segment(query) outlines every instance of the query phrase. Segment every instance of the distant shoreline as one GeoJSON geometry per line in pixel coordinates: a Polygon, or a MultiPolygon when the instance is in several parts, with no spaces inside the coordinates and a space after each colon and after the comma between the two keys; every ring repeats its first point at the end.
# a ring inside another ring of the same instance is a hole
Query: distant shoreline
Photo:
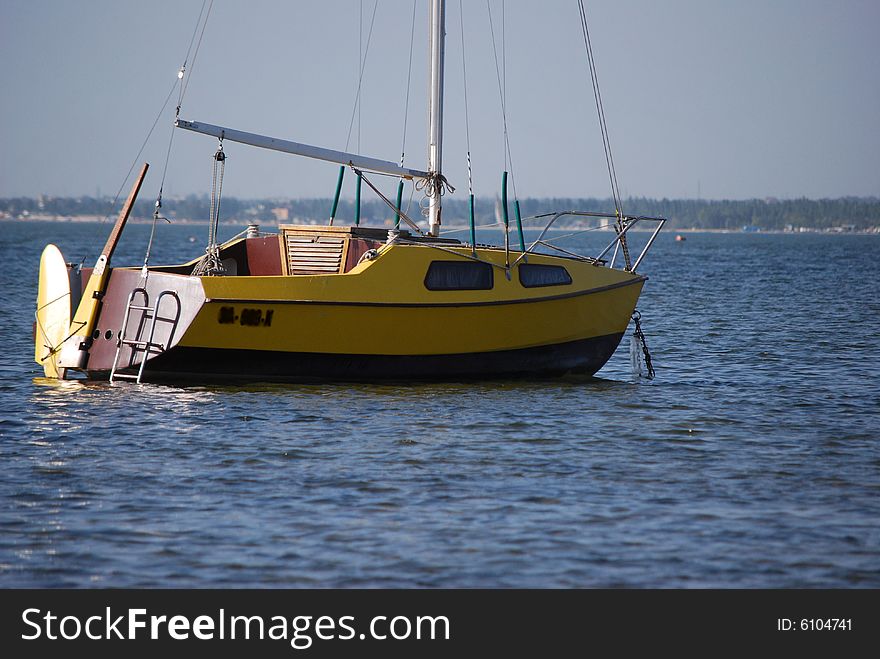
{"type": "MultiPolygon", "coordinates": [[[[880,233],[880,197],[844,197],[835,199],[784,199],[716,200],[628,198],[625,203],[628,214],[635,217],[669,218],[665,231],[707,231],[727,233],[746,231],[777,233],[880,233]]],[[[102,222],[116,217],[114,200],[100,197],[54,197],[42,195],[37,198],[0,198],[0,219],[81,222],[102,222]]],[[[229,197],[224,200],[223,211],[224,224],[243,225],[255,222],[270,226],[280,223],[325,224],[333,200],[324,198],[275,199],[243,199],[229,197]]],[[[521,212],[524,225],[534,227],[551,219],[559,209],[562,213],[556,225],[577,228],[614,222],[614,200],[594,198],[522,198],[515,209],[521,212]],[[604,209],[607,213],[585,217],[570,209],[579,208],[604,209]]],[[[166,199],[161,211],[177,225],[202,224],[212,215],[209,196],[193,196],[166,199]]],[[[470,208],[466,200],[449,198],[444,203],[444,226],[463,227],[468,223],[470,208]]],[[[380,225],[390,221],[394,213],[380,200],[367,199],[361,203],[361,217],[365,224],[380,225]]],[[[500,199],[476,199],[475,211],[477,226],[494,225],[502,211],[500,199]]],[[[154,204],[141,199],[132,210],[132,223],[151,222],[154,212],[154,204]]],[[[340,199],[336,217],[348,222],[358,214],[351,200],[340,199]]],[[[643,222],[632,230],[651,228],[643,222]]]]}
{"type": "MultiPolygon", "coordinates": [[[[748,229],[735,229],[687,228],[679,227],[664,230],[664,234],[697,234],[701,233],[722,234],[762,234],[775,235],[782,234],[791,235],[795,234],[846,235],[880,235],[880,227],[873,227],[866,229],[833,227],[827,228],[816,228],[800,227],[796,230],[785,230],[760,228],[748,229]]],[[[93,215],[65,216],[32,215],[25,217],[0,217],[0,222],[21,223],[36,223],[40,222],[53,223],[112,224],[112,219],[93,215]]],[[[559,227],[551,227],[550,232],[581,231],[613,232],[612,227],[600,228],[579,225],[568,225],[559,227]]],[[[221,227],[237,226],[244,228],[251,224],[256,224],[263,228],[275,230],[279,224],[268,224],[257,222],[250,223],[236,220],[225,220],[220,223],[221,227]]],[[[178,218],[171,221],[171,225],[192,226],[206,226],[209,220],[178,218]]],[[[468,224],[447,224],[443,225],[444,231],[462,231],[470,229],[468,224]]],[[[152,223],[153,218],[133,217],[128,220],[128,224],[147,225],[152,223]]],[[[634,227],[631,231],[648,232],[654,229],[634,227]]],[[[324,222],[298,222],[301,224],[321,226],[324,222]]],[[[526,227],[526,231],[535,231],[543,228],[538,226],[526,227]]],[[[500,224],[497,229],[483,226],[478,230],[501,230],[500,224]]],[[[299,224],[294,219],[280,224],[299,224]]]]}

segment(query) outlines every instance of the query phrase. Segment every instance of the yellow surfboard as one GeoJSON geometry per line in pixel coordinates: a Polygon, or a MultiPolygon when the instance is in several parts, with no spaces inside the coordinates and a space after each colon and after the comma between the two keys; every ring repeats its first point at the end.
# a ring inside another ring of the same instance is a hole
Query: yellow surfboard
{"type": "Polygon", "coordinates": [[[70,334],[72,298],[69,270],[61,251],[53,244],[48,244],[43,251],[40,264],[38,292],[36,306],[35,361],[43,367],[46,377],[64,379],[66,372],[66,368],[60,368],[57,362],[61,345],[70,334]]]}

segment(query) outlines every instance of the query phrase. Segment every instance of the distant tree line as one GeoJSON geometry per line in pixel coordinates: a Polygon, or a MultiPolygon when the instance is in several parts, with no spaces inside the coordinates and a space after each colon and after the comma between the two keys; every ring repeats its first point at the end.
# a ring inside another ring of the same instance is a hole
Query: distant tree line
{"type": "MultiPolygon", "coordinates": [[[[627,214],[667,217],[672,228],[717,229],[737,230],[746,227],[773,230],[802,227],[816,229],[845,226],[861,229],[880,226],[880,198],[845,197],[833,199],[791,199],[713,200],[632,198],[624,201],[623,209],[627,214]]],[[[221,201],[221,221],[242,223],[323,222],[330,216],[331,200],[322,198],[304,199],[266,199],[248,200],[226,197],[221,201]]],[[[110,198],[42,196],[38,198],[0,198],[0,212],[14,218],[36,215],[67,217],[78,216],[111,216],[118,212],[121,200],[114,206],[110,198]]],[[[529,198],[520,201],[523,217],[561,210],[614,211],[611,199],[581,198],[529,198]]],[[[211,202],[207,195],[191,195],[184,198],[164,199],[162,213],[171,219],[208,220],[211,202]]],[[[361,223],[380,225],[394,215],[383,201],[373,198],[362,202],[361,223]]],[[[468,216],[468,201],[447,196],[444,200],[444,224],[465,224],[468,216]]],[[[479,198],[476,203],[476,220],[481,226],[495,222],[497,200],[479,198]]],[[[350,223],[356,214],[352,200],[341,200],[336,214],[341,223],[350,223]]],[[[143,200],[135,204],[134,217],[150,217],[153,212],[153,201],[143,200]]],[[[409,209],[409,216],[420,219],[417,196],[409,209]]],[[[570,217],[559,220],[560,227],[580,219],[570,217]]],[[[512,203],[510,215],[513,222],[512,203]]]]}

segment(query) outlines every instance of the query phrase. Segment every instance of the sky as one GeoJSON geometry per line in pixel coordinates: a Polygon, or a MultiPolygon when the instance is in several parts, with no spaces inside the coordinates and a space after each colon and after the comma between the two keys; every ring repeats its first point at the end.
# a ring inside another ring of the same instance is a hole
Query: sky
{"type": "MultiPolygon", "coordinates": [[[[586,7],[598,76],[619,185],[624,197],[721,199],[880,196],[880,2],[874,0],[587,0],[586,7]]],[[[0,197],[115,195],[156,119],[160,118],[139,160],[152,164],[143,194],[156,196],[172,136],[164,189],[166,197],[209,193],[216,139],[172,128],[177,92],[163,114],[159,110],[175,84],[202,7],[202,0],[0,0],[0,197]]],[[[196,60],[189,62],[180,117],[341,150],[397,162],[405,145],[406,165],[422,170],[426,166],[427,12],[425,1],[417,1],[414,33],[412,0],[379,0],[371,37],[367,39],[375,0],[267,1],[214,0],[196,60]],[[361,55],[369,40],[358,112],[354,112],[361,55]],[[408,89],[410,39],[414,36],[411,82],[408,89]]],[[[576,0],[489,0],[503,81],[512,175],[518,197],[610,197],[610,190],[576,0]]],[[[475,194],[496,196],[504,164],[504,119],[487,4],[481,0],[448,1],[443,168],[459,199],[467,195],[466,138],[469,133],[475,194]],[[468,123],[463,100],[463,71],[467,71],[468,123]],[[468,58],[462,67],[462,36],[468,58]]],[[[331,197],[335,188],[337,165],[227,142],[224,194],[245,198],[331,197]]],[[[380,185],[390,196],[396,182],[381,178],[380,185]]],[[[344,195],[354,194],[350,176],[344,195]]]]}

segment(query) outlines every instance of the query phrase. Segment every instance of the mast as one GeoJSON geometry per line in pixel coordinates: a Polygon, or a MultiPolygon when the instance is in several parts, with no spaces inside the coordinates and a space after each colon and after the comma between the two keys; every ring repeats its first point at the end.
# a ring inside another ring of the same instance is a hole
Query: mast
{"type": "Polygon", "coordinates": [[[431,176],[426,187],[429,200],[429,234],[433,236],[439,235],[441,220],[441,200],[442,184],[440,179],[442,154],[443,100],[445,17],[445,0],[431,0],[429,45],[430,57],[430,67],[428,105],[429,118],[428,153],[428,171],[431,176]]]}

